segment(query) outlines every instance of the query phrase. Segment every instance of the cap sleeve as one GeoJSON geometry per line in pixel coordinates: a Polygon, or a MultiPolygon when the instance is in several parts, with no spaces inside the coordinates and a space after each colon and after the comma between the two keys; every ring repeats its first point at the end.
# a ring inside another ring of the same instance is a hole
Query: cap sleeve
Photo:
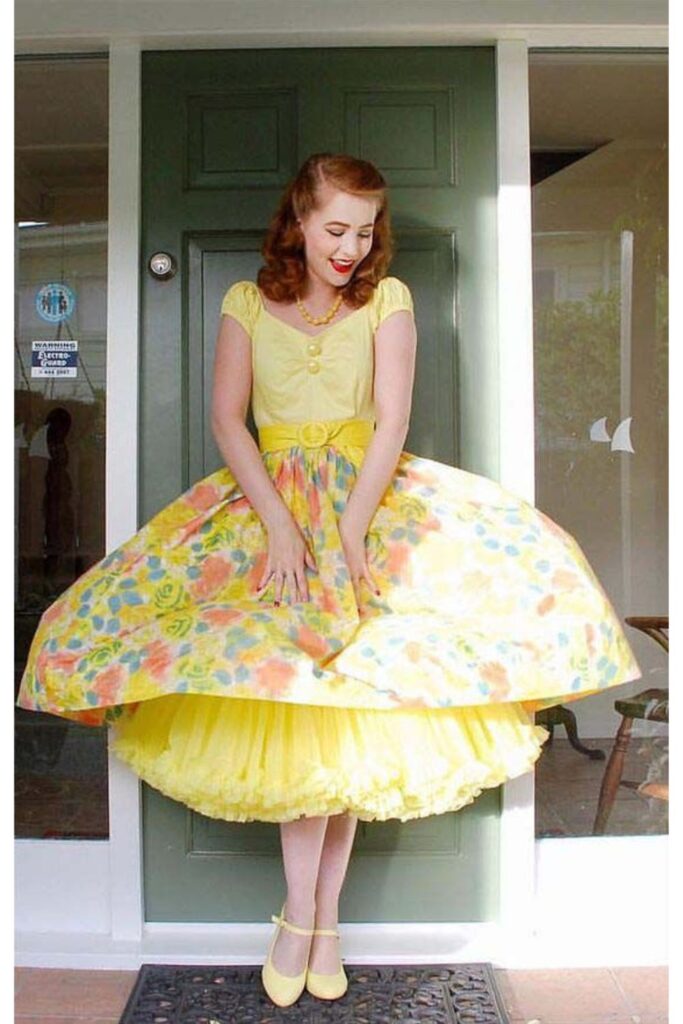
{"type": "Polygon", "coordinates": [[[377,288],[376,303],[376,327],[393,312],[400,310],[414,311],[413,302],[410,290],[402,281],[394,277],[386,277],[380,281],[377,288]]]}
{"type": "Polygon", "coordinates": [[[238,281],[231,286],[225,294],[221,306],[221,315],[229,314],[237,320],[251,337],[253,329],[259,310],[260,299],[256,284],[250,281],[238,281]]]}

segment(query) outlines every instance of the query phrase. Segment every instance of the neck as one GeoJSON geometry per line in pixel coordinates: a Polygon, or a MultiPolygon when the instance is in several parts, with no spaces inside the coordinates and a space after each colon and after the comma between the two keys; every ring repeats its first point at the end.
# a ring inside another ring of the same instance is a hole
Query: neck
{"type": "Polygon", "coordinates": [[[300,292],[300,299],[308,307],[315,310],[321,310],[324,312],[330,307],[337,297],[339,289],[328,283],[317,279],[312,279],[309,277],[304,283],[300,292]]]}

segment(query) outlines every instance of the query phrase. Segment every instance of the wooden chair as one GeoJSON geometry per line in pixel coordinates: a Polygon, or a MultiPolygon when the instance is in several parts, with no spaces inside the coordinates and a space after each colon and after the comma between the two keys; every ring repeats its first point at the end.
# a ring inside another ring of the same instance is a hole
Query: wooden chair
{"type": "MultiPolygon", "coordinates": [[[[611,754],[605,768],[593,829],[593,835],[603,834],[620,785],[635,790],[642,795],[668,800],[668,784],[646,780],[639,782],[622,779],[625,757],[631,737],[634,718],[669,723],[668,689],[658,688],[648,688],[634,695],[614,701],[614,708],[622,717],[611,754]]],[[[669,653],[669,616],[629,616],[624,618],[627,624],[649,635],[669,653]]]]}

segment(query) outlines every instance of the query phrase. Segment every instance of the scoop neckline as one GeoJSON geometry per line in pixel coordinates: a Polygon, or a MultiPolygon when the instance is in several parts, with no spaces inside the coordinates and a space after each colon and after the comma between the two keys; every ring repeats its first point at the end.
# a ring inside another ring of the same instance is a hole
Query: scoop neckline
{"type": "Polygon", "coordinates": [[[259,300],[261,312],[282,326],[291,330],[297,334],[309,339],[315,339],[341,325],[354,316],[364,310],[369,306],[369,301],[357,308],[337,322],[326,327],[314,334],[307,332],[288,323],[270,312],[266,307],[258,285],[254,284],[255,289],[259,300]]]}

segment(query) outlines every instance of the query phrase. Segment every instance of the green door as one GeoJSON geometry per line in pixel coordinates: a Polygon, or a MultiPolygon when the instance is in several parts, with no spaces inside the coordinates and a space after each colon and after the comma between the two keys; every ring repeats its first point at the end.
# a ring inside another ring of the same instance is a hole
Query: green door
{"type": "MultiPolygon", "coordinates": [[[[494,49],[441,47],[150,52],[143,55],[143,183],[140,524],[222,462],[209,427],[211,371],[221,296],[235,280],[256,278],[263,235],[283,188],[309,153],[321,151],[348,152],[376,162],[389,183],[397,253],[389,272],[408,282],[414,296],[419,339],[412,423],[405,447],[410,452],[473,470],[490,458],[496,423],[477,423],[476,394],[459,395],[487,373],[495,347],[496,186],[494,49]],[[155,251],[169,251],[176,259],[179,273],[164,282],[152,278],[145,265],[155,251]]],[[[359,823],[340,910],[342,921],[477,921],[497,917],[500,789],[487,791],[462,811],[414,821],[359,823]]],[[[267,921],[285,893],[277,824],[238,824],[202,817],[143,784],[144,882],[147,921],[267,921]]]]}

